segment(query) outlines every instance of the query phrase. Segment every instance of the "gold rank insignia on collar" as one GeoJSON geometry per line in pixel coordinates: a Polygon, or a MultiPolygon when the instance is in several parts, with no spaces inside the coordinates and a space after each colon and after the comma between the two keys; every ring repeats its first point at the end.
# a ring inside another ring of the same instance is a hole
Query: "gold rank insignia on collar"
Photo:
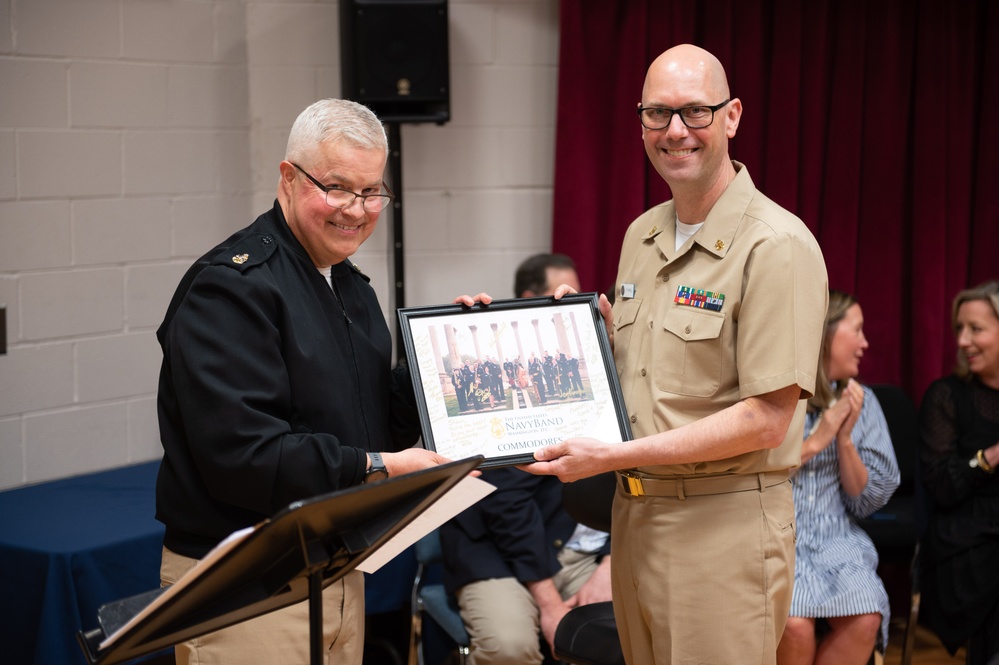
{"type": "Polygon", "coordinates": [[[717,251],[721,251],[725,248],[725,244],[723,240],[719,239],[717,239],[715,244],[715,248],[717,251]]]}
{"type": "Polygon", "coordinates": [[[240,265],[246,262],[249,258],[249,254],[243,253],[245,254],[241,254],[231,257],[234,264],[240,265]]]}
{"type": "Polygon", "coordinates": [[[649,230],[648,235],[650,237],[654,236],[658,231],[658,227],[659,226],[655,225],[649,230]]]}

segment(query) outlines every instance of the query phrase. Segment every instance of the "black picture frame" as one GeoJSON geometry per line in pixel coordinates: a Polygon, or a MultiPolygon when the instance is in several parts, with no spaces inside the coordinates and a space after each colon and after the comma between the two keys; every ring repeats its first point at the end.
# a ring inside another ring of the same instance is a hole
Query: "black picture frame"
{"type": "Polygon", "coordinates": [[[418,405],[425,447],[454,460],[482,454],[481,468],[532,463],[534,450],[572,437],[585,436],[612,442],[631,440],[631,430],[596,293],[569,294],[558,300],[548,297],[496,300],[488,305],[467,306],[454,304],[402,308],[398,310],[402,339],[418,405]]]}

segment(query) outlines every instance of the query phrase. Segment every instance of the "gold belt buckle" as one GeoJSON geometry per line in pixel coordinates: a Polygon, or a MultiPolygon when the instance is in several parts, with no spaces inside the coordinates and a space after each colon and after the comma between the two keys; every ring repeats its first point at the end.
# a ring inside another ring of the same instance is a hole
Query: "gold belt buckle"
{"type": "Polygon", "coordinates": [[[629,475],[630,476],[624,476],[627,481],[628,493],[634,496],[644,496],[645,494],[643,484],[641,478],[635,478],[629,475]]]}

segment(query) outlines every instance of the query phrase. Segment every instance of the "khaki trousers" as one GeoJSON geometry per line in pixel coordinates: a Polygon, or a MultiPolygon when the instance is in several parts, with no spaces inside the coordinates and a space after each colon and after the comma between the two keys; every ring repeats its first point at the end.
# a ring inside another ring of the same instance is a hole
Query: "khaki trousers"
{"type": "MultiPolygon", "coordinates": [[[[308,600],[234,625],[175,646],[177,665],[309,665],[310,659],[308,600]]],[[[358,665],[362,662],[364,634],[364,586],[363,573],[354,570],[342,579],[328,586],[323,592],[323,642],[326,665],[358,665]]],[[[173,583],[197,563],[196,559],[182,556],[164,548],[162,554],[161,583],[164,587],[173,583]]]]}
{"type": "Polygon", "coordinates": [[[791,484],[786,482],[760,489],[699,496],[629,496],[619,487],[614,500],[612,539],[613,564],[612,569],[615,617],[627,664],[635,665],[773,665],[790,606],[794,571],[794,512],[791,484]]]}
{"type": "MultiPolygon", "coordinates": [[[[492,665],[496,664],[540,665],[542,660],[539,610],[529,590],[514,577],[476,581],[464,586],[457,593],[461,615],[471,640],[469,665],[492,665]]],[[[598,565],[595,555],[563,549],[558,558],[563,567],[552,579],[563,599],[573,596],[590,577],[598,565]]]]}

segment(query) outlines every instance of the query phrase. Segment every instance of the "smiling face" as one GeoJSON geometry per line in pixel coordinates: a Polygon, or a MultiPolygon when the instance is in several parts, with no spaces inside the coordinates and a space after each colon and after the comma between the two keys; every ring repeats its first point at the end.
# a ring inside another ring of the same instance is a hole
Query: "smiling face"
{"type": "MultiPolygon", "coordinates": [[[[698,129],[689,129],[682,121],[678,114],[674,113],[669,125],[662,129],[650,130],[643,127],[642,135],[648,157],[656,170],[674,191],[692,188],[702,191],[712,190],[728,171],[728,141],[736,135],[742,109],[740,100],[734,99],[715,113],[711,125],[698,129]]],[[[719,61],[708,52],[690,45],[682,45],[666,51],[650,65],[643,90],[641,106],[679,108],[696,105],[715,106],[730,97],[724,70],[719,61]]]]}
{"type": "Polygon", "coordinates": [[[858,376],[860,361],[868,345],[863,329],[864,322],[862,310],[859,304],[854,304],[847,309],[843,318],[839,321],[830,341],[828,364],[826,371],[829,381],[841,381],[858,376]]]}
{"type": "Polygon", "coordinates": [[[955,318],[955,329],[959,351],[967,363],[968,369],[987,385],[999,388],[999,319],[989,303],[983,300],[970,300],[961,304],[955,318]]]}
{"type": "MultiPolygon", "coordinates": [[[[380,212],[365,212],[359,198],[348,207],[340,210],[327,205],[325,194],[287,160],[280,163],[280,178],[278,198],[290,229],[303,246],[317,267],[324,267],[340,263],[356,252],[360,246],[374,231],[380,212]]],[[[382,149],[360,147],[343,140],[321,143],[300,166],[325,186],[335,186],[361,194],[375,194],[382,191],[382,178],[386,162],[386,154],[382,149]]]]}

